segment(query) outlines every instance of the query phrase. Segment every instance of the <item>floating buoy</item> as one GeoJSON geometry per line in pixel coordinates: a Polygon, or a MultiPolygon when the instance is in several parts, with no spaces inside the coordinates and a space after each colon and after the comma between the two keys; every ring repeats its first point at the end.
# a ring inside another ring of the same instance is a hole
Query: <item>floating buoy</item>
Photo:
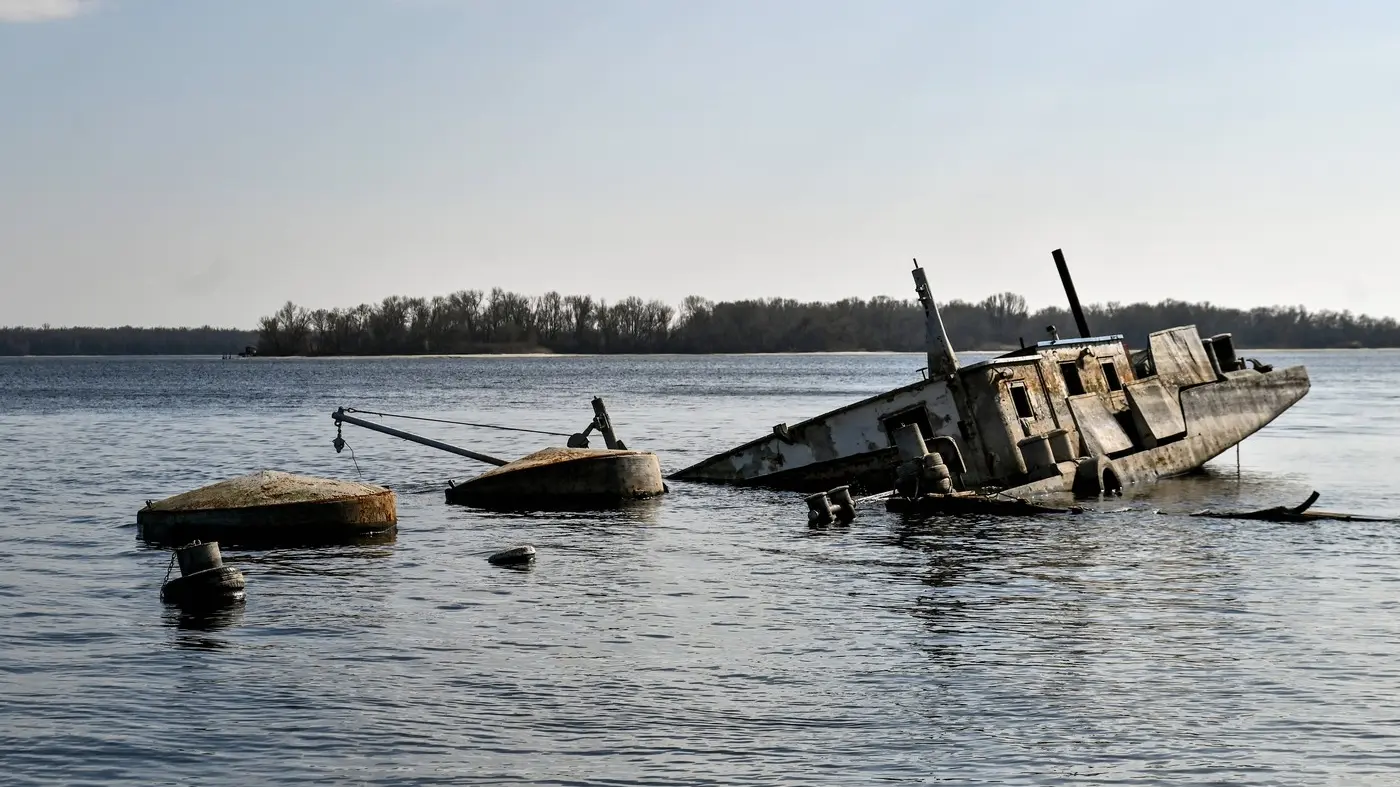
{"type": "Polygon", "coordinates": [[[197,540],[244,546],[264,546],[343,542],[378,535],[392,535],[396,528],[396,503],[393,491],[378,486],[267,470],[227,480],[151,503],[137,513],[138,537],[150,542],[172,545],[197,540]]]}
{"type": "Polygon", "coordinates": [[[175,549],[172,561],[178,560],[181,576],[164,582],[161,588],[161,597],[164,602],[181,605],[217,605],[240,601],[245,597],[246,582],[244,576],[235,568],[223,564],[218,544],[195,541],[185,546],[175,549]]]}
{"type": "Polygon", "coordinates": [[[488,557],[488,562],[494,565],[507,566],[517,566],[526,565],[534,562],[536,555],[536,549],[531,545],[523,545],[498,552],[488,557]]]}

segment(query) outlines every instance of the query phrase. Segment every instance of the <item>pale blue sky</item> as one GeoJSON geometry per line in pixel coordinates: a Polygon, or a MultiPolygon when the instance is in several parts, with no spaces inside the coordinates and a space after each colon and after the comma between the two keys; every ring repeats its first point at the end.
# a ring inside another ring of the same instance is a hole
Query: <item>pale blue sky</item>
{"type": "Polygon", "coordinates": [[[1400,3],[1382,2],[672,2],[469,2],[465,0],[0,0],[0,324],[252,324],[287,299],[316,308],[473,288],[664,298],[911,296],[909,257],[927,265],[939,300],[1017,290],[1036,307],[1062,301],[1049,251],[1064,247],[1085,301],[1187,299],[1242,306],[1284,303],[1400,316],[1400,3]]]}

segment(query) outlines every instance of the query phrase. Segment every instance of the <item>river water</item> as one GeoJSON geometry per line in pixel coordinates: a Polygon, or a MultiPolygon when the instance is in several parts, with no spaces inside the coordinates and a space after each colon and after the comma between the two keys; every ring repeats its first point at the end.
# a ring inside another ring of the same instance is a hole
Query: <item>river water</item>
{"type": "MultiPolygon", "coordinates": [[[[1400,525],[1381,523],[1280,524],[1187,517],[1192,510],[1291,504],[1318,488],[1323,509],[1400,516],[1391,451],[1400,435],[1400,352],[1259,353],[1268,362],[1309,366],[1313,393],[1242,447],[1195,476],[1133,490],[1078,517],[906,521],[873,507],[848,528],[809,531],[799,495],[676,484],[668,497],[613,513],[509,516],[444,505],[443,484],[483,469],[456,457],[347,426],[353,452],[333,453],[330,411],[341,405],[574,432],[590,420],[589,397],[602,394],[628,445],[657,451],[668,472],[787,423],[915,379],[919,355],[231,360],[185,358],[9,359],[0,362],[0,782],[8,784],[907,784],[1400,784],[1400,525]],[[265,467],[381,483],[398,491],[401,532],[391,545],[225,553],[249,578],[247,603],[216,615],[185,615],[157,599],[170,553],[137,543],[133,517],[143,502],[265,467]],[[489,567],[484,554],[524,542],[541,553],[529,572],[489,567]]],[[[537,436],[426,425],[421,431],[489,453],[517,456],[552,442],[537,436]]]]}

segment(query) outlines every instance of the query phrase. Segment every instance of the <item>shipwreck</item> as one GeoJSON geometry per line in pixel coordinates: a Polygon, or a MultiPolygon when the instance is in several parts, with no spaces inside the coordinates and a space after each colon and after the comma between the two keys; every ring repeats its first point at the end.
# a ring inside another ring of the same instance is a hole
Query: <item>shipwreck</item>
{"type": "Polygon", "coordinates": [[[1001,492],[1020,497],[1059,492],[1094,495],[1132,484],[1192,472],[1265,426],[1306,395],[1311,385],[1305,367],[1277,368],[1238,356],[1230,333],[1201,338],[1195,326],[1172,327],[1149,334],[1147,347],[1131,352],[1122,335],[1094,336],[1090,331],[1061,251],[1053,252],[1080,337],[1052,338],[991,359],[959,367],[923,269],[916,262],[912,273],[919,302],[926,315],[927,367],[923,379],[795,424],[777,424],[769,434],[674,473],[672,479],[762,486],[814,493],[841,484],[855,484],[870,494],[890,490],[899,482],[900,454],[895,436],[900,427],[914,425],[935,462],[947,467],[951,491],[1001,492]]]}

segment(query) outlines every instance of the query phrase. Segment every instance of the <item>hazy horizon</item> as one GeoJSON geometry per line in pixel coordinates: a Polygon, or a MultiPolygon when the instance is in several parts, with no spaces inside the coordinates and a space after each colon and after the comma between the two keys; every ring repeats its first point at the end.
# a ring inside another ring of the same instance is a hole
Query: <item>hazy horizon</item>
{"type": "Polygon", "coordinates": [[[881,295],[911,300],[910,257],[927,266],[936,300],[977,300],[1002,290],[1024,294],[1032,310],[1064,303],[1049,251],[1063,247],[1085,303],[1185,301],[1240,308],[1280,305],[1400,318],[1394,225],[1400,165],[1392,149],[1400,131],[1400,6],[1382,3],[1072,1],[1058,4],[911,2],[596,3],[363,0],[181,4],[141,0],[0,0],[0,266],[0,325],[252,327],[287,299],[311,308],[348,307],[394,295],[429,297],[467,289],[658,299],[674,305],[693,293],[716,301],[776,297],[818,302],[881,295]]]}

